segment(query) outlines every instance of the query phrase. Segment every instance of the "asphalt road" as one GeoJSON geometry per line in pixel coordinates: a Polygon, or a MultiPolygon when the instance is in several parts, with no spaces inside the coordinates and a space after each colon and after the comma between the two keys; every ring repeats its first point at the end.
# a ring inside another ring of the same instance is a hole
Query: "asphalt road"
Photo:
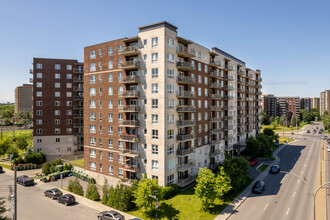
{"type": "Polygon", "coordinates": [[[311,188],[314,192],[316,190],[319,176],[320,155],[321,143],[320,135],[314,134],[306,134],[306,130],[315,127],[320,126],[320,124],[315,125],[307,125],[302,131],[296,132],[294,137],[297,141],[281,150],[278,154],[280,161],[281,170],[295,174],[302,178],[302,180],[291,174],[286,174],[282,173],[269,175],[264,179],[266,186],[266,190],[260,195],[251,193],[236,211],[229,219],[233,220],[252,219],[258,219],[262,220],[269,219],[274,220],[283,219],[287,219],[291,220],[295,219],[299,220],[303,219],[306,220],[313,219],[313,197],[311,193],[309,193],[311,188]],[[307,182],[310,188],[305,184],[303,180],[307,182]]]}
{"type": "MultiPolygon", "coordinates": [[[[18,200],[17,203],[18,214],[17,219],[22,220],[45,220],[43,219],[52,220],[70,220],[74,219],[81,220],[96,220],[97,218],[98,211],[85,205],[77,203],[71,206],[66,206],[57,202],[57,201],[44,196],[43,193],[46,189],[48,189],[53,186],[46,184],[41,184],[43,183],[37,185],[39,186],[26,187],[19,185],[17,185],[18,200]]],[[[6,173],[4,174],[0,174],[0,185],[13,185],[13,178],[12,173],[6,173]]],[[[8,198],[9,193],[8,190],[0,190],[0,196],[3,197],[8,198]]],[[[12,203],[7,202],[7,207],[12,208],[12,203]]],[[[9,213],[12,218],[12,211],[9,213]]]]}

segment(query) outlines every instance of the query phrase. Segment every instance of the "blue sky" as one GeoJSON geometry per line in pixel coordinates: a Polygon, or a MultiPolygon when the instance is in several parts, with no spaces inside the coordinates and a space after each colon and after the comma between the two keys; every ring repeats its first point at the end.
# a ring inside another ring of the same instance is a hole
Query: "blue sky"
{"type": "Polygon", "coordinates": [[[263,81],[263,93],[270,93],[281,96],[317,97],[322,90],[330,89],[330,0],[324,0],[242,0],[188,1],[182,0],[152,1],[146,0],[142,1],[80,0],[58,0],[54,1],[36,0],[0,0],[0,72],[2,79],[0,89],[0,102],[14,101],[14,90],[16,86],[27,83],[31,76],[28,71],[32,66],[33,57],[66,58],[73,58],[83,62],[83,47],[123,37],[137,36],[138,27],[164,20],[176,25],[180,36],[190,39],[206,47],[216,46],[246,62],[247,66],[254,69],[261,69],[263,81]]]}

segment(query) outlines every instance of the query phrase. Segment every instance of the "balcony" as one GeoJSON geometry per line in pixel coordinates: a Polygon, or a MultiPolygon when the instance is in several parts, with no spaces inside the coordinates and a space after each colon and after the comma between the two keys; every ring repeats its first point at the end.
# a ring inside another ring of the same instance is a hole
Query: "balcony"
{"type": "Polygon", "coordinates": [[[194,92],[188,91],[178,91],[177,93],[177,97],[180,98],[195,98],[196,96],[194,92]]]}
{"type": "Polygon", "coordinates": [[[221,78],[223,77],[219,74],[221,73],[213,70],[210,70],[209,73],[210,78],[211,77],[221,78]]]}
{"type": "Polygon", "coordinates": [[[224,120],[232,120],[233,118],[233,116],[224,116],[224,120]]]}
{"type": "Polygon", "coordinates": [[[77,146],[85,145],[84,144],[84,142],[80,141],[74,141],[74,145],[77,146]]]}
{"type": "Polygon", "coordinates": [[[120,54],[126,56],[135,56],[139,54],[139,51],[137,46],[128,46],[124,48],[123,48],[117,52],[119,53],[117,54],[120,54]]]}
{"type": "Polygon", "coordinates": [[[234,98],[235,97],[231,96],[226,95],[225,97],[224,95],[224,99],[227,100],[233,100],[234,98]]]}
{"type": "Polygon", "coordinates": [[[194,67],[190,62],[182,61],[181,62],[177,62],[177,66],[178,70],[183,71],[189,71],[194,69],[194,67]]]}
{"type": "Polygon", "coordinates": [[[177,137],[177,141],[183,141],[181,142],[186,141],[192,140],[196,138],[196,135],[194,134],[178,134],[177,137]]]}
{"type": "Polygon", "coordinates": [[[177,156],[185,156],[189,154],[193,153],[193,148],[189,148],[185,149],[178,149],[177,152],[177,156]]]}
{"type": "Polygon", "coordinates": [[[195,126],[196,124],[195,120],[178,120],[176,123],[177,126],[180,127],[195,126]]]}
{"type": "Polygon", "coordinates": [[[221,61],[212,59],[210,59],[210,64],[208,64],[212,67],[222,67],[222,65],[221,61]]]}
{"type": "Polygon", "coordinates": [[[182,84],[194,84],[196,83],[194,78],[187,76],[178,76],[177,79],[177,83],[182,84]]]}
{"type": "Polygon", "coordinates": [[[127,91],[123,91],[119,92],[119,96],[121,97],[128,98],[138,98],[139,96],[139,92],[135,90],[125,90],[127,91]]]}
{"type": "Polygon", "coordinates": [[[119,83],[128,84],[134,84],[139,83],[139,77],[137,76],[126,76],[118,79],[119,83]]]}
{"type": "Polygon", "coordinates": [[[216,150],[214,151],[209,153],[210,158],[211,157],[215,157],[221,154],[223,152],[220,150],[216,150]]]}
{"type": "Polygon", "coordinates": [[[227,105],[223,106],[223,109],[226,110],[233,110],[234,108],[234,106],[232,105],[227,105]]]}
{"type": "Polygon", "coordinates": [[[195,166],[195,161],[192,160],[188,162],[180,165],[178,165],[178,170],[179,172],[183,172],[187,170],[189,170],[193,167],[195,166]]]}
{"type": "Polygon", "coordinates": [[[262,88],[262,85],[256,85],[256,88],[262,88]]]}
{"type": "Polygon", "coordinates": [[[246,134],[246,132],[244,131],[241,131],[237,132],[238,137],[239,136],[242,136],[246,134]]]}
{"type": "Polygon", "coordinates": [[[233,146],[225,146],[225,151],[232,151],[233,150],[233,146]]]}
{"type": "Polygon", "coordinates": [[[242,75],[245,76],[245,71],[243,70],[238,70],[237,73],[238,75],[242,75]]]}
{"type": "Polygon", "coordinates": [[[73,100],[83,100],[85,98],[81,95],[77,96],[75,96],[74,95],[73,100]]]}
{"type": "Polygon", "coordinates": [[[118,111],[123,112],[137,112],[139,111],[139,107],[135,105],[127,105],[123,106],[118,106],[118,111]]]}
{"type": "Polygon", "coordinates": [[[135,143],[139,142],[139,136],[137,135],[121,134],[120,136],[119,134],[119,139],[122,141],[130,142],[135,143]]]}
{"type": "Polygon", "coordinates": [[[74,88],[73,86],[73,91],[84,91],[84,88],[83,87],[79,87],[75,86],[74,88]]]}
{"type": "Polygon", "coordinates": [[[83,127],[83,123],[74,123],[73,126],[75,128],[82,128],[83,127]]]}
{"type": "Polygon", "coordinates": [[[76,136],[83,136],[83,132],[74,132],[73,135],[76,136]]]}
{"type": "Polygon", "coordinates": [[[222,99],[225,97],[223,95],[219,94],[210,94],[209,97],[210,95],[210,99],[214,99],[219,100],[217,99],[222,99]]]}
{"type": "Polygon", "coordinates": [[[222,120],[221,117],[212,117],[210,118],[211,122],[220,122],[222,120]]]}
{"type": "Polygon", "coordinates": [[[234,87],[229,85],[225,85],[223,88],[226,90],[233,90],[234,88],[234,87]]]}
{"type": "Polygon", "coordinates": [[[222,110],[222,106],[209,106],[210,111],[221,111],[222,110]]]}
{"type": "Polygon", "coordinates": [[[182,46],[178,46],[177,48],[177,52],[178,56],[179,56],[187,58],[195,57],[196,55],[195,56],[195,51],[193,50],[189,50],[188,47],[182,46]]]}
{"type": "Polygon", "coordinates": [[[262,80],[262,78],[261,77],[257,77],[256,80],[256,81],[261,82],[262,80]]]}
{"type": "Polygon", "coordinates": [[[233,71],[234,69],[232,65],[228,64],[224,66],[224,70],[229,71],[233,71]]]}
{"type": "Polygon", "coordinates": [[[178,183],[177,183],[179,187],[183,188],[184,187],[194,182],[196,178],[195,176],[189,176],[185,178],[178,179],[178,183]]]}
{"type": "Polygon", "coordinates": [[[246,84],[246,81],[241,79],[238,79],[237,82],[239,84],[244,84],[242,85],[246,84]]]}
{"type": "Polygon", "coordinates": [[[74,104],[73,109],[78,110],[82,110],[83,109],[83,105],[75,105],[74,104]]]}
{"type": "Polygon", "coordinates": [[[74,68],[73,71],[73,73],[78,73],[83,74],[84,73],[84,69],[82,68],[74,68]]]}
{"type": "Polygon", "coordinates": [[[119,122],[118,120],[119,126],[126,127],[139,127],[139,121],[137,120],[120,120],[119,122]]]}
{"type": "Polygon", "coordinates": [[[210,88],[214,88],[221,89],[222,87],[220,83],[216,83],[213,82],[209,83],[210,88]]]}
{"type": "Polygon", "coordinates": [[[217,134],[222,132],[222,129],[220,128],[211,128],[210,130],[211,134],[217,134]]]}
{"type": "Polygon", "coordinates": [[[139,170],[137,166],[137,165],[130,164],[124,163],[119,163],[119,169],[120,169],[131,172],[138,172],[139,170]]]}
{"type": "Polygon", "coordinates": [[[138,150],[124,149],[119,149],[119,154],[124,156],[129,157],[135,158],[139,157],[139,152],[138,150]]]}
{"type": "Polygon", "coordinates": [[[130,70],[139,68],[139,61],[126,61],[128,62],[121,63],[119,64],[119,68],[126,70],[130,70]]]}
{"type": "Polygon", "coordinates": [[[232,135],[224,135],[224,139],[227,141],[228,141],[234,138],[233,137],[232,135]]]}
{"type": "Polygon", "coordinates": [[[196,110],[195,106],[184,105],[182,106],[176,106],[176,111],[179,112],[195,112],[196,110]]]}
{"type": "Polygon", "coordinates": [[[262,92],[256,92],[256,95],[262,95],[262,92]]]}
{"type": "Polygon", "coordinates": [[[85,82],[84,81],[83,77],[79,78],[81,77],[74,77],[73,80],[73,82],[81,83],[85,82]]]}
{"type": "Polygon", "coordinates": [[[85,116],[82,114],[73,114],[73,118],[83,118],[85,116]]]}
{"type": "Polygon", "coordinates": [[[234,77],[230,75],[225,76],[223,77],[225,80],[232,81],[234,80],[234,77]]]}
{"type": "Polygon", "coordinates": [[[233,129],[233,125],[228,125],[230,126],[224,126],[224,130],[226,131],[231,130],[233,129]]]}

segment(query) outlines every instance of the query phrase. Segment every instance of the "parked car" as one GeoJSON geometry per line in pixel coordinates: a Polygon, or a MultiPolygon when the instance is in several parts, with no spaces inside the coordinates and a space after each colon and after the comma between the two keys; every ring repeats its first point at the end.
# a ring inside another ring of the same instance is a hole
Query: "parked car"
{"type": "Polygon", "coordinates": [[[280,166],[278,165],[272,165],[270,168],[269,173],[276,174],[280,172],[280,166]]]}
{"type": "Polygon", "coordinates": [[[306,133],[310,133],[310,130],[307,130],[306,133]]]}
{"type": "Polygon", "coordinates": [[[5,172],[3,170],[3,168],[4,167],[0,166],[0,173],[1,173],[5,172]]]}
{"type": "Polygon", "coordinates": [[[56,188],[52,188],[54,189],[46,190],[44,193],[44,195],[53,199],[57,199],[64,194],[58,189],[56,188]]]}
{"type": "Polygon", "coordinates": [[[254,157],[253,157],[249,159],[248,162],[251,166],[256,166],[258,163],[258,159],[254,157]]]}
{"type": "Polygon", "coordinates": [[[316,133],[316,130],[314,128],[313,133],[316,133]]]}
{"type": "Polygon", "coordinates": [[[322,134],[323,133],[320,129],[318,133],[318,134],[322,134]]]}
{"type": "Polygon", "coordinates": [[[327,151],[330,152],[330,148],[328,147],[327,146],[327,151]]]}
{"type": "Polygon", "coordinates": [[[73,195],[69,194],[64,194],[66,195],[59,196],[58,199],[58,203],[61,203],[67,206],[71,204],[74,204],[75,202],[75,197],[73,195]]]}
{"type": "Polygon", "coordinates": [[[262,193],[265,189],[265,185],[264,181],[260,180],[258,180],[258,182],[257,180],[253,186],[252,191],[254,193],[262,194],[262,193]]]}
{"type": "Polygon", "coordinates": [[[98,219],[99,220],[125,220],[124,216],[119,213],[115,211],[111,210],[112,211],[104,211],[99,213],[97,217],[98,219]]]}
{"type": "Polygon", "coordinates": [[[16,182],[24,186],[29,186],[34,185],[34,179],[27,176],[27,175],[24,175],[17,177],[16,181],[18,181],[16,182]]]}

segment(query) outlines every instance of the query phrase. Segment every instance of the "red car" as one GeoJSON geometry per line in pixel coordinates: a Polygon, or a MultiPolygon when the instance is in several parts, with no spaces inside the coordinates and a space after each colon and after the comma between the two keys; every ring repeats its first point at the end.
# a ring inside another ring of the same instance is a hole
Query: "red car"
{"type": "Polygon", "coordinates": [[[248,161],[248,162],[251,166],[255,166],[258,165],[258,159],[256,158],[250,158],[248,161]]]}

